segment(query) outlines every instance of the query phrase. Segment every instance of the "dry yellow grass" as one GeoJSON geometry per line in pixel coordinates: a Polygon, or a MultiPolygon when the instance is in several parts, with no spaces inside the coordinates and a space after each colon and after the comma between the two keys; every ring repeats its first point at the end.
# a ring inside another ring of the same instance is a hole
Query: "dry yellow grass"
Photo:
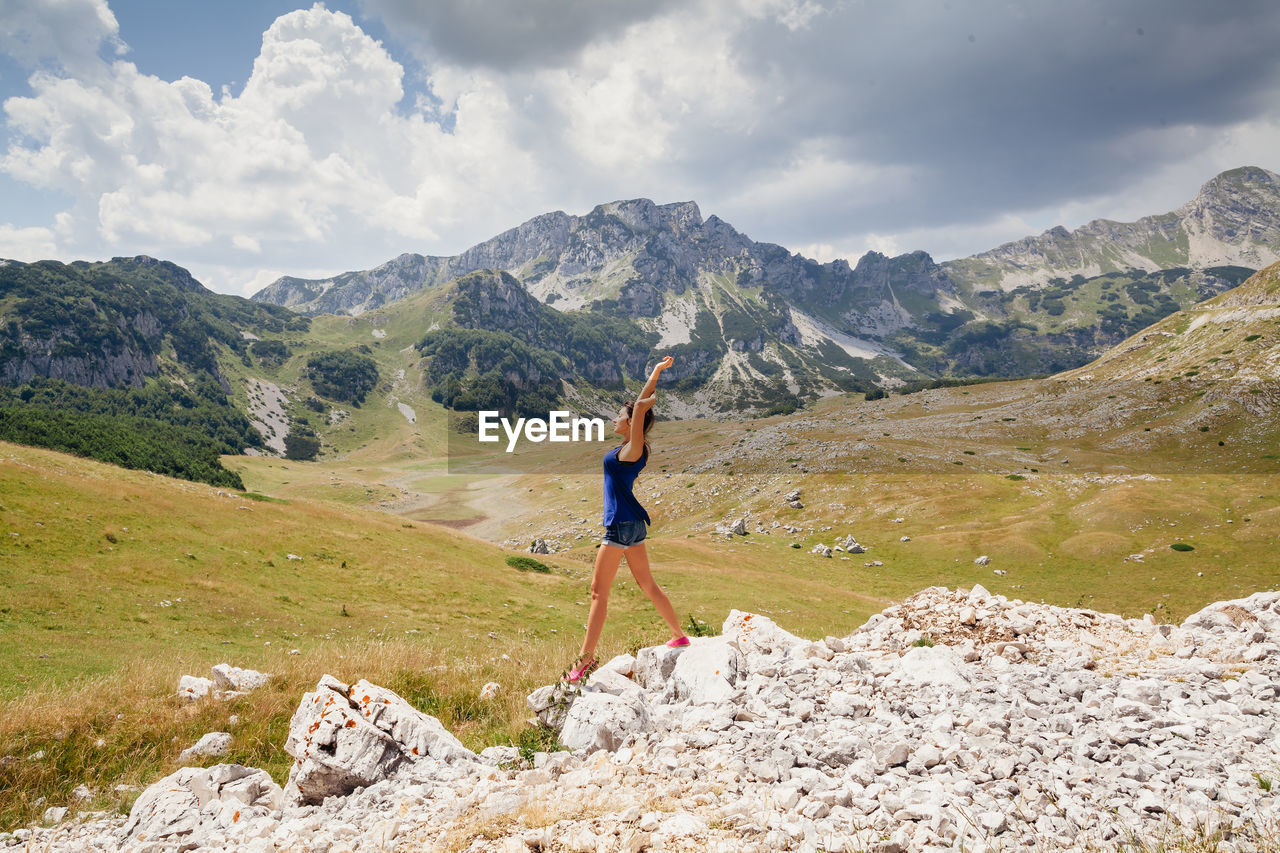
{"type": "Polygon", "coordinates": [[[113,674],[82,681],[77,686],[36,690],[0,705],[0,755],[7,756],[0,767],[0,822],[8,828],[37,818],[46,806],[67,804],[72,788],[85,783],[96,793],[92,807],[126,810],[141,788],[177,768],[177,754],[209,731],[228,731],[235,737],[229,754],[203,763],[231,762],[266,768],[283,785],[292,759],[283,752],[289,721],[301,698],[326,672],[350,683],[362,678],[394,690],[422,710],[437,717],[472,750],[500,744],[543,746],[531,738],[525,696],[535,688],[558,678],[570,651],[569,640],[533,641],[518,636],[480,651],[462,654],[429,641],[400,640],[326,644],[282,659],[267,687],[228,701],[208,698],[188,703],[173,695],[183,668],[173,657],[132,661],[113,674]],[[480,700],[481,687],[491,680],[502,685],[495,699],[480,700]],[[117,785],[131,786],[136,790],[114,791],[117,785]]]}

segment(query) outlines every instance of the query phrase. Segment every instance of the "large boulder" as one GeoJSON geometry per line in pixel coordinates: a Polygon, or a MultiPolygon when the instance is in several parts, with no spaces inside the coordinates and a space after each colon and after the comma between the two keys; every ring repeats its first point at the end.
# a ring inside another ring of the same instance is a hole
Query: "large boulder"
{"type": "Polygon", "coordinates": [[[587,691],[576,697],[566,716],[559,738],[563,745],[573,750],[584,749],[590,751],[601,749],[615,751],[624,745],[629,735],[650,730],[651,720],[648,704],[641,693],[635,692],[620,696],[603,692],[587,691]]]}
{"type": "Polygon", "coordinates": [[[672,648],[665,645],[642,648],[636,655],[634,670],[635,680],[647,690],[661,690],[673,673],[677,660],[690,647],[686,646],[672,648]]]}
{"type": "Polygon", "coordinates": [[[202,846],[205,836],[215,829],[224,829],[230,824],[242,830],[255,822],[275,826],[274,816],[283,806],[283,791],[265,770],[234,765],[221,764],[208,768],[183,768],[147,788],[138,798],[122,831],[122,846],[159,843],[166,849],[184,851],[202,846]]]}
{"type": "Polygon", "coordinates": [[[731,610],[722,628],[722,638],[733,643],[745,657],[748,664],[754,669],[753,658],[774,658],[787,656],[795,649],[810,642],[782,629],[768,617],[736,610],[731,610]]]}
{"type": "Polygon", "coordinates": [[[560,682],[540,687],[527,696],[527,704],[541,724],[557,731],[563,726],[566,715],[575,698],[582,691],[579,686],[560,682]]]}
{"type": "Polygon", "coordinates": [[[672,672],[671,683],[675,700],[688,700],[695,704],[718,704],[727,700],[735,693],[735,686],[741,673],[745,673],[746,665],[741,654],[733,644],[721,638],[695,639],[678,659],[672,672]]]}
{"type": "Polygon", "coordinates": [[[602,668],[593,674],[587,681],[588,688],[618,696],[643,694],[644,690],[640,685],[631,679],[615,670],[602,668]]]}
{"type": "Polygon", "coordinates": [[[430,758],[440,762],[479,762],[478,757],[459,742],[438,720],[415,709],[395,693],[363,680],[349,686],[326,674],[318,683],[315,691],[305,695],[291,722],[285,749],[295,759],[284,794],[291,804],[317,804],[330,796],[347,794],[359,787],[367,787],[420,760],[430,758]]]}

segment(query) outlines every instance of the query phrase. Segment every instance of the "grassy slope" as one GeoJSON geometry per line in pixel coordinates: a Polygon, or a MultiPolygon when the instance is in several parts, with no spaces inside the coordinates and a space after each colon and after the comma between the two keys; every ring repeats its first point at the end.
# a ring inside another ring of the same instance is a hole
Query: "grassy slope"
{"type": "MultiPolygon", "coordinates": [[[[520,573],[506,566],[502,549],[464,534],[323,500],[261,500],[44,451],[0,443],[1,582],[7,594],[0,612],[0,721],[0,770],[0,824],[7,826],[39,816],[38,797],[60,805],[81,781],[107,792],[119,781],[144,784],[173,769],[176,753],[208,730],[228,730],[228,714],[241,716],[233,760],[270,768],[282,782],[290,760],[281,751],[288,719],[303,692],[324,672],[385,683],[441,718],[475,748],[525,738],[523,698],[534,686],[554,680],[575,652],[585,618],[590,552],[551,556],[552,575],[520,573]],[[223,661],[279,674],[269,691],[235,703],[181,708],[172,695],[181,674],[205,674],[211,665],[223,661]],[[504,698],[493,706],[477,703],[478,686],[491,679],[503,684],[504,698]],[[22,758],[43,751],[38,762],[22,758]]],[[[683,618],[692,613],[717,626],[730,608],[768,603],[805,616],[787,626],[817,632],[825,625],[849,628],[885,605],[841,588],[822,569],[803,573],[782,594],[773,593],[769,558],[749,558],[736,573],[725,572],[717,554],[696,545],[655,540],[650,551],[683,618]],[[742,579],[750,576],[753,595],[741,595],[742,579]]],[[[615,588],[602,654],[611,655],[661,641],[666,633],[643,594],[625,580],[615,588]]],[[[322,476],[318,467],[275,460],[280,469],[322,476]]],[[[95,805],[127,807],[130,797],[103,793],[95,805]]]]}
{"type": "MultiPolygon", "coordinates": [[[[688,497],[677,495],[654,517],[660,532],[669,536],[683,530],[704,544],[709,561],[736,566],[749,549],[757,560],[772,561],[783,574],[818,572],[832,584],[879,599],[898,599],[933,583],[957,588],[977,582],[1012,597],[1094,607],[1133,616],[1152,611],[1162,620],[1179,619],[1211,601],[1245,595],[1276,583],[1269,533],[1280,521],[1280,500],[1275,497],[1280,477],[1199,474],[1148,481],[1098,482],[1059,472],[1046,473],[1026,470],[1027,480],[1014,482],[997,473],[958,473],[818,474],[787,478],[763,497],[744,500],[724,474],[700,474],[688,497]],[[731,544],[708,534],[712,524],[745,514],[803,528],[800,534],[755,535],[731,544]],[[810,556],[811,546],[851,534],[872,550],[847,561],[810,556]],[[792,510],[780,501],[779,492],[803,486],[805,510],[792,510]],[[1172,542],[1186,540],[1196,545],[1196,552],[1181,555],[1168,549],[1172,542]],[[991,568],[978,567],[971,561],[984,553],[992,558],[991,568]],[[1145,552],[1143,564],[1125,561],[1130,554],[1145,552]],[[708,489],[720,489],[719,497],[704,498],[708,489]],[[883,561],[883,567],[865,566],[871,560],[883,561]]],[[[786,623],[813,622],[803,613],[789,614],[786,607],[766,600],[756,607],[786,623]]],[[[965,442],[963,447],[984,453],[983,443],[965,442]]],[[[957,447],[954,461],[974,462],[957,447]]],[[[838,634],[845,622],[823,627],[838,634]]]]}

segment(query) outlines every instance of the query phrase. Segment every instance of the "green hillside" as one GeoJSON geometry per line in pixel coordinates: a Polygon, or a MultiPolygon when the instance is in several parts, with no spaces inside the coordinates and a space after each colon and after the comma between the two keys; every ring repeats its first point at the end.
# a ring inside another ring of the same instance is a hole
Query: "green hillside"
{"type": "Polygon", "coordinates": [[[222,468],[217,456],[262,446],[262,438],[229,397],[224,365],[236,359],[248,362],[249,342],[262,335],[307,329],[309,321],[282,309],[207,291],[184,270],[173,264],[142,257],[99,263],[3,263],[0,276],[0,439],[67,451],[133,468],[145,469],[218,485],[241,487],[238,477],[222,468]]]}

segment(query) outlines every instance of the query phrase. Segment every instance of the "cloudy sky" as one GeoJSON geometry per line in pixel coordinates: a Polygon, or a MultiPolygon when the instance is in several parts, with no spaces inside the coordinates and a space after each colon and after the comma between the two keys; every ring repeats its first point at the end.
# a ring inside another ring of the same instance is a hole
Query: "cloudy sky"
{"type": "Polygon", "coordinates": [[[216,291],[250,294],[282,274],[315,276],[376,265],[404,251],[451,255],[544,211],[584,213],[598,203],[636,196],[664,202],[694,200],[750,236],[820,259],[925,249],[939,259],[967,255],[1059,223],[1073,228],[1097,216],[1125,220],[1176,208],[1217,172],[1245,164],[1280,171],[1280,6],[1269,0],[1216,3],[1176,0],[1014,2],[807,0],[341,0],[313,5],[267,0],[178,3],[171,0],[0,0],[0,258],[71,260],[147,253],[183,264],[216,291]]]}

